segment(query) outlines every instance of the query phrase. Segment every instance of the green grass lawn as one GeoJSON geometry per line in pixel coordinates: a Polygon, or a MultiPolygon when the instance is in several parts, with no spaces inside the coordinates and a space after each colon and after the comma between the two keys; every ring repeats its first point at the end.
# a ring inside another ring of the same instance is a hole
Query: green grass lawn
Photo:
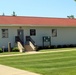
{"type": "Polygon", "coordinates": [[[60,50],[58,51],[65,50],[76,50],[76,47],[72,48],[62,48],[50,49],[45,49],[39,50],[39,52],[43,52],[52,51],[56,51],[60,50]]]}
{"type": "Polygon", "coordinates": [[[6,65],[17,68],[30,71],[38,73],[44,75],[76,75],[76,51],[72,51],[68,52],[56,52],[58,53],[54,52],[56,53],[50,53],[52,52],[48,53],[34,54],[16,56],[4,57],[0,57],[0,64],[6,65]]]}
{"type": "Polygon", "coordinates": [[[6,55],[17,54],[22,54],[19,52],[3,52],[1,53],[0,54],[1,55],[6,55]]]}

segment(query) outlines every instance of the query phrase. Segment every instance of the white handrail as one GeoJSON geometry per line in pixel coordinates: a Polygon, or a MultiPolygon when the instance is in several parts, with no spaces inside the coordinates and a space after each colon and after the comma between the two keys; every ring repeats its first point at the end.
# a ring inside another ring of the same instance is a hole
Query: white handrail
{"type": "Polygon", "coordinates": [[[24,48],[20,42],[17,42],[18,48],[20,52],[24,52],[24,48]]]}
{"type": "Polygon", "coordinates": [[[33,50],[36,50],[36,47],[32,44],[33,43],[29,41],[29,44],[33,50]]]}

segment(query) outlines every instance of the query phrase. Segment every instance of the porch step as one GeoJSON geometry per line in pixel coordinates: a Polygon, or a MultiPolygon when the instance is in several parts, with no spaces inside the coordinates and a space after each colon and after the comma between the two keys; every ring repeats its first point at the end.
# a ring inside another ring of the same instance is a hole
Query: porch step
{"type": "Polygon", "coordinates": [[[31,47],[30,45],[25,45],[24,47],[26,50],[26,52],[33,51],[34,51],[31,47]]]}

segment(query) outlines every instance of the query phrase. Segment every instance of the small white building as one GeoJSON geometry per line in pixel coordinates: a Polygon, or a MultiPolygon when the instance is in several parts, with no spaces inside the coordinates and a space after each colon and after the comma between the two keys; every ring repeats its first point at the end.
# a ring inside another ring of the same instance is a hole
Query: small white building
{"type": "Polygon", "coordinates": [[[8,45],[8,42],[10,42],[12,47],[14,47],[17,39],[15,38],[18,36],[19,36],[23,44],[25,45],[27,40],[28,40],[28,36],[30,36],[35,42],[37,46],[41,46],[45,45],[43,46],[53,45],[57,45],[72,44],[76,44],[76,19],[62,18],[54,18],[38,17],[33,17],[17,16],[0,16],[0,47],[5,46],[7,49],[8,45]],[[46,38],[50,38],[50,40],[49,40],[46,38]],[[44,38],[44,43],[43,41],[44,38]]]}

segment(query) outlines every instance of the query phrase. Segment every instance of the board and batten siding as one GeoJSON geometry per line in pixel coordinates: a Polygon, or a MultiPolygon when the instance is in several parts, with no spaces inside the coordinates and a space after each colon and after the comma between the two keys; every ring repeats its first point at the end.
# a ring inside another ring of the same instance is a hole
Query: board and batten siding
{"type": "MultiPolygon", "coordinates": [[[[35,27],[31,26],[31,27],[22,26],[21,29],[25,30],[24,31],[24,43],[26,43],[26,36],[30,36],[30,29],[35,29],[36,31],[36,35],[35,36],[31,36],[34,41],[35,41],[38,46],[42,46],[43,44],[42,37],[45,36],[51,36],[51,45],[57,45],[72,44],[76,44],[76,27],[35,27]],[[52,29],[57,29],[57,37],[52,37],[52,29]]],[[[0,26],[0,47],[5,46],[7,49],[8,45],[8,42],[10,42],[12,47],[16,46],[15,45],[15,36],[17,36],[17,30],[21,28],[19,27],[21,26],[5,26],[7,27],[0,26]],[[2,31],[1,30],[3,29],[8,29],[8,38],[2,38],[2,31]]],[[[45,43],[45,45],[49,45],[49,43],[45,43]]]]}
{"type": "Polygon", "coordinates": [[[9,27],[5,26],[7,27],[0,27],[0,47],[3,47],[3,45],[6,49],[8,46],[8,44],[10,41],[12,48],[15,44],[15,37],[17,34],[17,28],[13,27],[9,27]],[[2,38],[2,29],[8,29],[8,38],[2,38]]]}
{"type": "Polygon", "coordinates": [[[65,45],[70,44],[76,44],[76,27],[65,27],[61,28],[57,28],[57,34],[58,32],[57,38],[52,38],[52,44],[56,45],[60,44],[58,45],[63,45],[67,44],[65,45]]]}
{"type": "MultiPolygon", "coordinates": [[[[30,29],[36,29],[36,36],[31,36],[34,40],[38,46],[42,46],[43,45],[42,38],[43,36],[51,36],[51,45],[65,45],[65,44],[67,45],[67,44],[76,44],[76,41],[75,38],[76,38],[76,27],[28,27],[28,28],[26,28],[26,32],[27,32],[26,35],[28,35],[29,34],[29,31],[30,29]],[[52,37],[52,29],[57,29],[57,37],[52,37]],[[27,32],[28,29],[28,32],[27,32]],[[27,34],[28,33],[28,34],[27,34]]],[[[45,45],[48,45],[48,43],[45,43],[45,45]]]]}

